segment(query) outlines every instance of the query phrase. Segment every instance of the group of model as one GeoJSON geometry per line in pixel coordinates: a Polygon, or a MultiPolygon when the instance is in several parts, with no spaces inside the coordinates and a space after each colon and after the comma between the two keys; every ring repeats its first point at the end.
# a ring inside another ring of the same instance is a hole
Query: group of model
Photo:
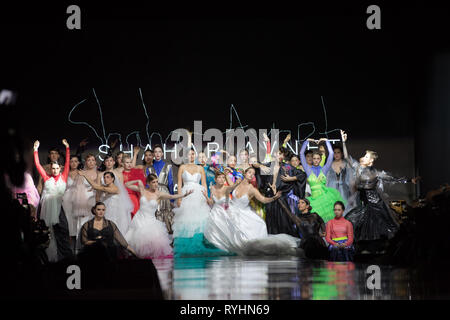
{"type": "Polygon", "coordinates": [[[37,207],[39,216],[50,227],[51,239],[46,251],[49,261],[57,261],[76,251],[98,246],[105,248],[114,256],[124,249],[141,258],[206,256],[221,255],[304,255],[309,258],[344,261],[353,259],[355,242],[362,249],[373,249],[373,243],[382,242],[393,237],[399,226],[397,219],[384,200],[378,186],[383,182],[416,183],[416,179],[395,178],[372,167],[378,155],[370,150],[357,162],[347,154],[346,145],[347,135],[341,131],[342,145],[332,145],[326,138],[305,140],[298,156],[288,151],[286,144],[290,138],[289,134],[275,156],[271,156],[270,142],[265,138],[267,153],[265,159],[259,163],[256,156],[243,149],[235,156],[223,150],[207,158],[206,154],[190,150],[188,158],[177,170],[177,178],[173,174],[173,165],[163,159],[163,149],[159,144],[144,152],[142,165],[136,164],[140,148],[134,148],[133,158],[122,152],[107,156],[99,168],[94,154],[86,154],[81,171],[82,156],[78,153],[71,156],[68,141],[62,140],[66,148],[64,167],[58,163],[60,152],[56,149],[49,150],[49,164],[41,166],[38,153],[39,141],[34,142],[34,161],[41,178],[36,189],[30,177],[25,188],[31,204],[37,207]],[[220,154],[225,158],[225,164],[218,160],[220,154]],[[307,146],[318,146],[316,152],[307,146]],[[178,188],[174,193],[175,180],[178,188]]]}

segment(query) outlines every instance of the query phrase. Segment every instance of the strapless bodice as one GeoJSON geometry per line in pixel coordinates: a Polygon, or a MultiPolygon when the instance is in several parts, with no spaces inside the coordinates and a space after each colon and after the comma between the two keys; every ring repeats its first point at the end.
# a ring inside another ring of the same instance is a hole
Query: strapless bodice
{"type": "Polygon", "coordinates": [[[237,197],[235,191],[237,190],[234,190],[232,194],[233,195],[232,202],[235,205],[242,208],[245,207],[247,207],[249,205],[249,201],[248,196],[249,195],[245,194],[239,198],[237,197]]]}
{"type": "Polygon", "coordinates": [[[140,201],[140,208],[149,208],[157,210],[156,209],[158,205],[158,202],[154,199],[148,200],[145,196],[141,196],[140,201]]]}
{"type": "Polygon", "coordinates": [[[197,172],[197,173],[192,174],[185,170],[182,175],[183,183],[184,185],[191,184],[199,184],[201,179],[201,174],[197,172]]]}
{"type": "Polygon", "coordinates": [[[212,195],[213,199],[215,204],[221,205],[225,203],[226,201],[226,197],[224,196],[219,199],[214,195],[212,195]]]}

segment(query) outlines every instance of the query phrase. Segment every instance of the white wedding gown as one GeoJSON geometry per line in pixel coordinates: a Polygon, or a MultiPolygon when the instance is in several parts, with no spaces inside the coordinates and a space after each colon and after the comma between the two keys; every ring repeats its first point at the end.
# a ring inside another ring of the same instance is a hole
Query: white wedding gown
{"type": "MultiPolygon", "coordinates": [[[[302,255],[302,250],[297,248],[301,239],[285,234],[268,235],[265,221],[255,213],[249,204],[249,200],[246,194],[239,198],[236,197],[235,192],[233,192],[233,198],[228,209],[213,208],[209,223],[205,235],[209,241],[219,248],[242,255],[302,255]]],[[[221,198],[218,204],[219,205],[226,198],[221,198]]]]}
{"type": "Polygon", "coordinates": [[[45,221],[45,224],[49,227],[50,235],[50,241],[49,245],[46,249],[46,253],[48,258],[50,262],[55,262],[58,260],[56,239],[54,235],[54,231],[53,227],[55,224],[59,224],[59,217],[62,205],[63,198],[66,187],[66,183],[60,175],[59,178],[56,182],[53,176],[46,181],[45,181],[41,198],[40,199],[41,206],[40,213],[40,218],[45,221]]]}
{"type": "Polygon", "coordinates": [[[183,198],[182,199],[180,207],[173,209],[174,214],[173,227],[172,225],[174,238],[180,237],[181,238],[192,238],[196,234],[203,234],[204,232],[208,217],[210,212],[210,208],[202,191],[205,188],[200,184],[201,176],[199,172],[192,174],[185,170],[182,175],[183,183],[182,192],[183,194],[193,189],[193,193],[183,198]]]}
{"type": "Polygon", "coordinates": [[[231,218],[230,213],[227,209],[227,197],[223,196],[221,199],[217,199],[211,192],[211,196],[214,200],[214,204],[210,212],[205,229],[204,234],[205,238],[211,243],[218,248],[225,251],[230,251],[231,245],[231,240],[233,236],[232,232],[234,224],[233,220],[231,218]]]}
{"type": "Polygon", "coordinates": [[[101,200],[105,205],[106,209],[105,214],[105,218],[114,222],[117,226],[122,235],[125,235],[128,230],[129,226],[131,222],[131,213],[127,212],[123,205],[123,203],[119,194],[112,194],[103,192],[101,196],[101,200]]]}
{"type": "Polygon", "coordinates": [[[147,200],[144,195],[140,197],[140,208],[136,213],[132,220],[128,230],[124,237],[132,249],[133,248],[139,258],[154,258],[172,255],[173,253],[166,227],[164,223],[156,219],[155,212],[157,210],[158,204],[156,200],[147,200]]]}
{"type": "Polygon", "coordinates": [[[75,190],[75,181],[69,176],[68,176],[65,193],[64,193],[62,205],[65,213],[68,224],[69,231],[69,235],[72,237],[76,237],[77,235],[77,220],[75,216],[74,218],[73,211],[73,197],[75,190]]]}
{"type": "MultiPolygon", "coordinates": [[[[117,226],[122,235],[125,235],[132,221],[131,217],[131,213],[133,209],[133,205],[129,197],[128,193],[122,183],[119,179],[115,179],[114,183],[119,189],[119,194],[111,194],[104,192],[101,193],[100,199],[105,205],[106,209],[105,214],[105,218],[114,222],[117,226]]],[[[103,185],[105,185],[103,175],[101,181],[103,185]]]]}
{"type": "Polygon", "coordinates": [[[75,178],[74,185],[74,193],[72,199],[72,217],[76,220],[77,232],[77,241],[79,241],[80,235],[80,231],[83,225],[93,217],[92,211],[91,210],[94,206],[96,202],[96,192],[85,178],[79,175],[75,178]]]}
{"type": "Polygon", "coordinates": [[[224,251],[205,240],[204,234],[210,213],[211,209],[202,191],[206,191],[204,187],[200,184],[201,175],[199,172],[192,174],[185,170],[182,175],[183,182],[182,193],[192,190],[193,192],[182,199],[180,207],[173,209],[174,215],[173,229],[174,241],[174,257],[198,257],[209,256],[230,255],[229,251],[224,251]]]}

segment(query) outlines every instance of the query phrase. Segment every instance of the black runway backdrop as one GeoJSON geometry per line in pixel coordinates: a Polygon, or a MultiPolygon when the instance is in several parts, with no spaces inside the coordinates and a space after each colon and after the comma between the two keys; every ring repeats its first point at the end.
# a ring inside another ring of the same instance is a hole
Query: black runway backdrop
{"type": "MultiPolygon", "coordinates": [[[[369,30],[366,25],[368,2],[289,6],[283,4],[243,6],[238,3],[192,6],[141,4],[111,4],[95,5],[86,2],[5,6],[1,11],[2,47],[3,86],[19,90],[21,107],[17,114],[22,118],[26,134],[30,141],[40,138],[43,148],[58,144],[64,136],[74,145],[87,136],[94,150],[101,142],[87,126],[71,124],[68,119],[69,111],[83,99],[88,99],[73,112],[72,121],[85,121],[103,133],[93,87],[101,104],[106,135],[116,131],[124,137],[134,131],[139,131],[145,145],[147,141],[145,128],[146,120],[137,88],[141,88],[150,118],[149,133],[160,132],[164,138],[176,127],[193,128],[193,120],[203,120],[203,128],[227,129],[230,125],[230,105],[235,105],[242,124],[255,129],[276,127],[283,130],[291,130],[296,138],[298,123],[315,122],[317,139],[326,135],[318,133],[337,128],[347,130],[349,151],[356,157],[361,156],[365,149],[377,150],[381,156],[377,166],[398,175],[412,176],[419,170],[424,179],[423,186],[429,188],[449,178],[430,170],[426,155],[438,144],[437,139],[418,139],[428,135],[449,133],[445,128],[446,94],[442,93],[438,101],[426,98],[431,94],[435,97],[432,70],[431,62],[436,54],[446,50],[445,28],[445,10],[427,6],[419,2],[380,4],[382,19],[381,30],[369,30]],[[66,25],[66,7],[71,4],[79,4],[82,16],[82,30],[67,30],[66,25]],[[427,117],[429,104],[434,104],[434,114],[445,116],[436,127],[433,117],[427,117]],[[327,118],[322,107],[321,95],[325,102],[327,118]]],[[[394,188],[393,196],[414,197],[413,187],[394,188]]],[[[301,140],[311,131],[307,125],[300,130],[301,140]]],[[[448,150],[448,136],[446,140],[439,141],[440,148],[448,150]]],[[[448,151],[439,155],[443,163],[449,160],[448,151]]],[[[128,142],[136,144],[136,136],[131,134],[128,142]]],[[[337,131],[328,135],[338,139],[337,131]]],[[[440,77],[441,91],[446,92],[440,77]]],[[[233,127],[239,126],[234,116],[233,127]]]]}

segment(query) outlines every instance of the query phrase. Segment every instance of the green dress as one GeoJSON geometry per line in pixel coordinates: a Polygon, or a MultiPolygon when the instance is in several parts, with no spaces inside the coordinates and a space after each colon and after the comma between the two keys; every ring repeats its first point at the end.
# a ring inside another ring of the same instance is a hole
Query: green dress
{"type": "Polygon", "coordinates": [[[345,205],[345,202],[338,190],[326,186],[327,180],[325,176],[321,170],[318,177],[313,173],[311,173],[307,180],[310,185],[311,191],[311,196],[307,198],[310,202],[311,208],[312,206],[311,212],[315,212],[323,219],[325,223],[334,218],[334,203],[337,201],[342,201],[345,205]]]}

